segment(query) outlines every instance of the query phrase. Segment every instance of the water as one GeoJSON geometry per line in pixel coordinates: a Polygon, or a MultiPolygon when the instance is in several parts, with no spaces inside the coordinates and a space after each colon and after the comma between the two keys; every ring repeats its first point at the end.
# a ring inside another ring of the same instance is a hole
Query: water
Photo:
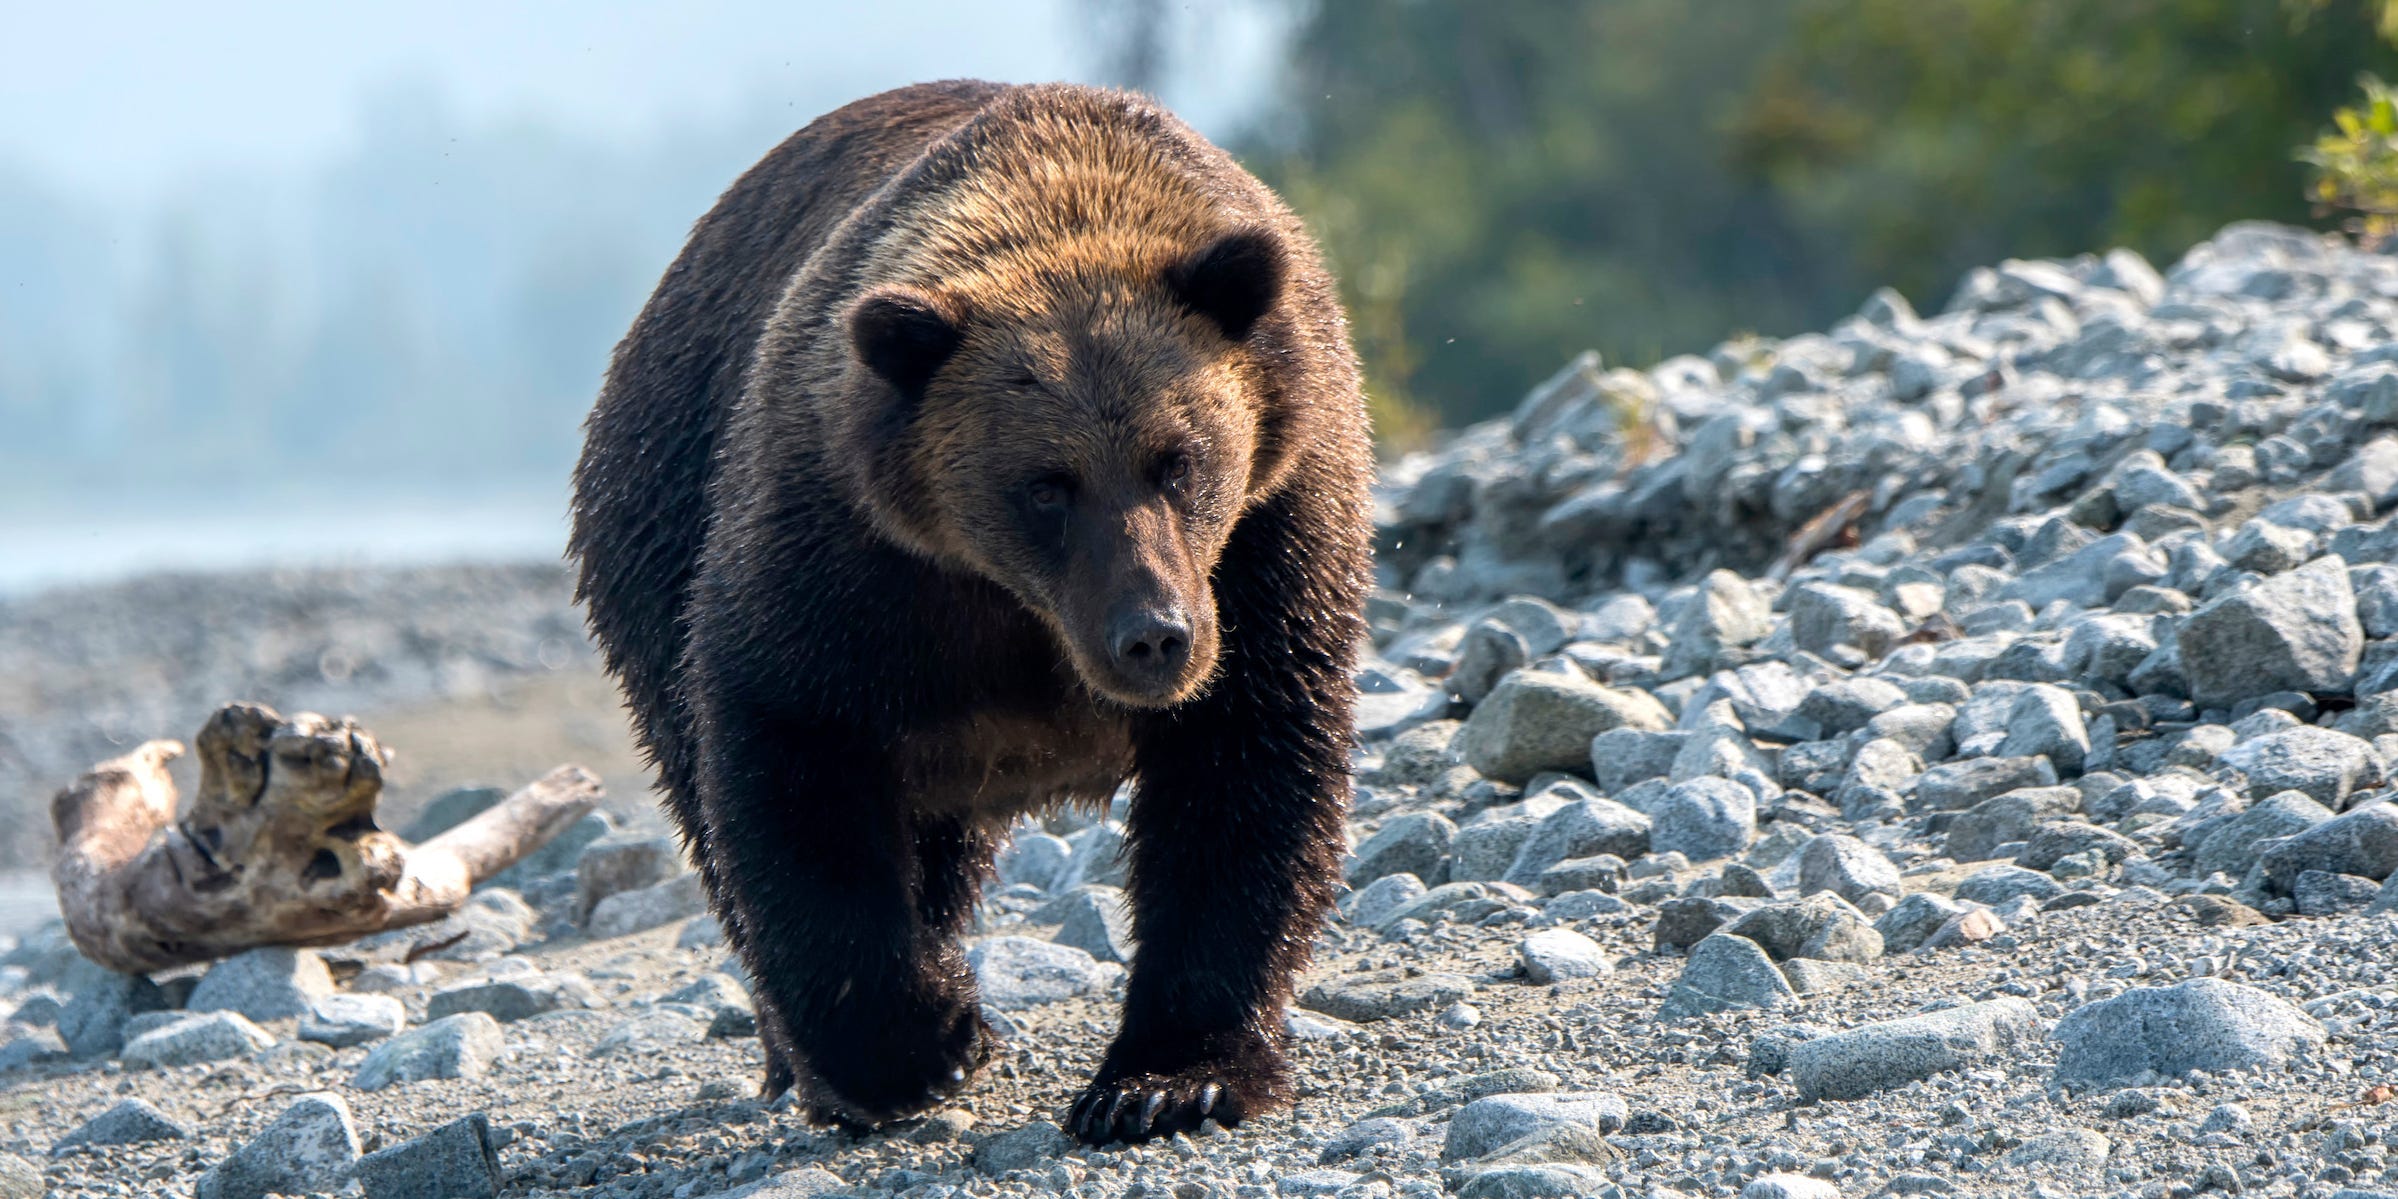
{"type": "Polygon", "coordinates": [[[114,508],[0,507],[0,597],[68,583],[95,583],[160,570],[218,570],[280,566],[390,565],[559,558],[568,532],[565,497],[543,490],[474,495],[264,497],[179,505],[169,502],[114,508]]]}

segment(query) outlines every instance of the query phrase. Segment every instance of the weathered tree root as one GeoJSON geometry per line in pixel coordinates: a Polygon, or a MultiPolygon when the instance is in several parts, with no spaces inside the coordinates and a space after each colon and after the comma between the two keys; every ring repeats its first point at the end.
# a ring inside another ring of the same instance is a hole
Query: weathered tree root
{"type": "Polygon", "coordinates": [[[376,826],[374,812],[388,755],[365,728],[303,712],[288,720],[261,704],[230,704],[218,710],[199,733],[200,785],[181,817],[166,764],[185,750],[178,741],[152,741],[94,768],[56,795],[51,810],[61,845],[53,877],[68,932],[84,956],[115,971],[138,973],[214,959],[263,945],[317,946],[440,919],[463,905],[475,884],[510,866],[588,813],[602,795],[598,778],[578,766],[561,766],[488,811],[414,847],[376,826]]]}

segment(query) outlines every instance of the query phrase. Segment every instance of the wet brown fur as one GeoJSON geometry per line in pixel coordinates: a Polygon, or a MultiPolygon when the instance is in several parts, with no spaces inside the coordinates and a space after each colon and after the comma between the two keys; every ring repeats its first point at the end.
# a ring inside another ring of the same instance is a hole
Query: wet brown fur
{"type": "Polygon", "coordinates": [[[1332,893],[1346,801],[1351,667],[1366,576],[1368,440],[1356,371],[1332,285],[1296,218],[1226,156],[1144,99],[1091,88],[947,83],[877,95],[812,123],[739,180],[705,219],[618,351],[578,468],[574,546],[594,627],[732,941],[755,980],[772,1091],[797,1081],[824,1115],[871,1124],[927,1107],[983,1060],[988,1043],[958,942],[995,843],[1016,815],[1137,783],[1127,831],[1138,950],[1120,1034],[1072,1117],[1085,1139],[1138,1138],[1266,1110],[1287,1099],[1279,1015],[1332,893]],[[1190,661],[1164,682],[1128,680],[1108,664],[1095,630],[1130,598],[1190,609],[1190,661]],[[868,363],[894,310],[958,334],[915,387],[868,363]],[[1053,538],[1022,510],[1025,481],[1054,473],[1078,481],[1073,508],[1053,538]],[[1264,276],[1275,282],[1263,312],[1243,314],[1206,282],[1264,276]]]}

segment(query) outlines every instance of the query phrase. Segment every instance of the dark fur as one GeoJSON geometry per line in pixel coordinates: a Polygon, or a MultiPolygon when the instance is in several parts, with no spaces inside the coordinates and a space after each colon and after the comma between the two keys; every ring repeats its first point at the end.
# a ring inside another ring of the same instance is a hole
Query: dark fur
{"type": "Polygon", "coordinates": [[[1145,1137],[1251,1115],[1288,1100],[1278,1023],[1336,879],[1346,801],[1353,657],[1365,580],[1370,453],[1353,360],[1333,288],[1294,217],[1229,158],[1138,97],[1084,88],[957,83],[902,88],[819,118],[743,175],[704,219],[617,351],[578,468],[573,542],[592,624],[732,943],[755,981],[771,1093],[797,1082],[820,1114],[868,1125],[919,1111],[959,1086],[989,1051],[958,942],[997,838],[1016,815],[1138,781],[1127,830],[1138,950],[1120,1033],[1071,1117],[1086,1140],[1145,1137]],[[1092,658],[1100,613],[1138,603],[1195,605],[1193,665],[1146,692],[1092,658]],[[1114,518],[1029,543],[992,489],[1062,454],[1114,518]],[[977,205],[979,181],[1068,150],[1134,166],[1036,204],[977,205]],[[1188,482],[1144,488],[1145,456],[1176,437],[1198,448],[1188,482]]]}

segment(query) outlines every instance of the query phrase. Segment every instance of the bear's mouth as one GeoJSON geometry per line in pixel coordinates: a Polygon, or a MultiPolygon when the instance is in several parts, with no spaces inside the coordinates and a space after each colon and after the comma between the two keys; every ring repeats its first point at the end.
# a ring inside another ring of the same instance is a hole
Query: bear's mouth
{"type": "Polygon", "coordinates": [[[1214,619],[1192,619],[1175,626],[1127,631],[1124,621],[1107,622],[1070,640],[1072,663],[1085,685],[1099,696],[1131,709],[1163,709],[1185,703],[1203,693],[1215,676],[1219,662],[1219,634],[1214,619]]]}

